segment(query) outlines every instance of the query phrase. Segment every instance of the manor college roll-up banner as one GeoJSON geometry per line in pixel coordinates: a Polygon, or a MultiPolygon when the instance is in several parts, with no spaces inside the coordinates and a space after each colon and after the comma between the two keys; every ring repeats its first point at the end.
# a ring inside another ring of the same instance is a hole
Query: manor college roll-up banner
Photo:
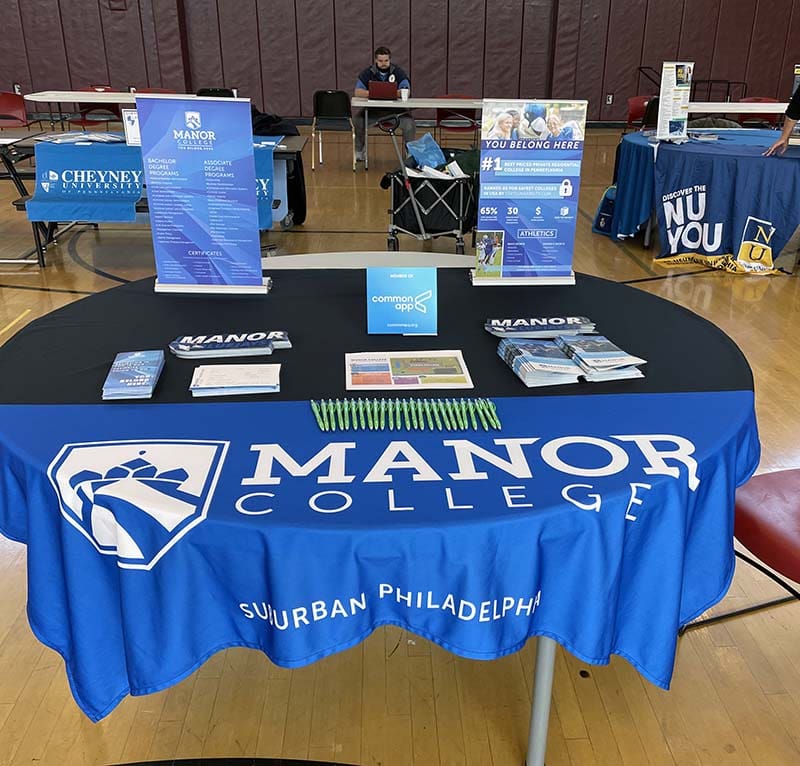
{"type": "Polygon", "coordinates": [[[543,282],[554,278],[560,281],[573,279],[572,265],[587,101],[515,101],[484,99],[483,110],[477,255],[474,283],[501,279],[502,283],[543,282]]]}
{"type": "Polygon", "coordinates": [[[265,292],[261,271],[255,172],[249,100],[155,97],[136,97],[141,134],[143,159],[158,276],[156,289],[170,291],[265,292]]]}

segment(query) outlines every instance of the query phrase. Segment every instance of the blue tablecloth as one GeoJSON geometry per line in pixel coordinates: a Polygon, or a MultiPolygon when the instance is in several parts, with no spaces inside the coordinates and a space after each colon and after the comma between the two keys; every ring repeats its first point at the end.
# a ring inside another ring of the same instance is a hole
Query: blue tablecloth
{"type": "MultiPolygon", "coordinates": [[[[28,219],[34,221],[132,222],[136,220],[135,206],[142,195],[143,170],[140,148],[120,143],[62,144],[43,141],[36,144],[36,186],[33,197],[27,202],[28,219]]],[[[288,213],[286,169],[285,162],[273,163],[273,146],[267,143],[268,139],[259,139],[266,143],[254,146],[257,186],[257,198],[260,230],[272,228],[273,221],[282,219],[288,213]],[[282,204],[273,212],[272,199],[279,199],[282,204]]],[[[275,143],[279,143],[282,137],[274,137],[275,143]]]]}
{"type": "Polygon", "coordinates": [[[719,135],[716,141],[690,140],[687,144],[651,143],[640,132],[623,136],[619,157],[616,198],[612,234],[616,237],[632,236],[644,225],[653,209],[657,211],[661,246],[659,260],[668,264],[695,262],[736,271],[769,272],[800,222],[800,148],[790,147],[783,157],[763,157],[763,151],[776,140],[778,132],[770,130],[702,131],[719,135]]]}
{"type": "Polygon", "coordinates": [[[503,432],[320,432],[305,402],[226,403],[179,405],[0,405],[0,533],[28,545],[29,621],[38,638],[64,656],[73,694],[90,719],[104,718],[127,694],[147,694],[178,682],[218,650],[235,645],[261,649],[278,665],[295,668],[354,645],[383,623],[401,626],[467,658],[490,659],[518,650],[531,635],[549,635],[586,662],[605,664],[613,653],[628,659],[654,685],[669,686],[679,628],[722,598],[733,574],[733,492],[754,472],[759,455],[752,391],[497,399],[503,432]]]}

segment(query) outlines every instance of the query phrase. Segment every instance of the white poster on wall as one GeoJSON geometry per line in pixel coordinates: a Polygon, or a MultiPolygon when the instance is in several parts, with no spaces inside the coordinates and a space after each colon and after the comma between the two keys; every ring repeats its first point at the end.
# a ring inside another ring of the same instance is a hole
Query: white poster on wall
{"type": "Polygon", "coordinates": [[[659,106],[656,138],[663,140],[685,139],[687,135],[688,112],[691,90],[691,85],[694,62],[663,62],[659,99],[659,106]]]}

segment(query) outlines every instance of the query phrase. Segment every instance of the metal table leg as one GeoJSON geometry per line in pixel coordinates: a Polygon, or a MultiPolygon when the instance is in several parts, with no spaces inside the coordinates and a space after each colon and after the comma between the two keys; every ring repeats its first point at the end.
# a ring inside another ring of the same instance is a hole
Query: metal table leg
{"type": "Polygon", "coordinates": [[[533,699],[526,766],[544,766],[552,691],[556,645],[554,640],[544,636],[539,636],[537,640],[536,661],[534,679],[533,699]]]}
{"type": "Polygon", "coordinates": [[[652,235],[656,224],[655,217],[655,211],[651,211],[651,213],[648,219],[644,234],[643,244],[644,248],[649,249],[652,243],[652,235]]]}

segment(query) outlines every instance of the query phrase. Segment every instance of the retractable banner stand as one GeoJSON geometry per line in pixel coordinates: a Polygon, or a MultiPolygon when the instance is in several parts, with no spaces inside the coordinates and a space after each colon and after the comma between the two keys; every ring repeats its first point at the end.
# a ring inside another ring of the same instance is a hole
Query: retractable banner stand
{"type": "Polygon", "coordinates": [[[687,130],[692,77],[694,62],[663,62],[661,82],[659,96],[659,107],[657,124],[656,137],[661,140],[683,140],[687,138],[687,130]]]}
{"type": "Polygon", "coordinates": [[[490,100],[483,101],[479,212],[473,285],[574,284],[573,255],[587,106],[587,101],[546,100],[540,101],[490,100]]]}
{"type": "Polygon", "coordinates": [[[249,99],[189,98],[137,95],[136,100],[157,270],[156,292],[267,293],[261,268],[256,181],[249,99]]]}

